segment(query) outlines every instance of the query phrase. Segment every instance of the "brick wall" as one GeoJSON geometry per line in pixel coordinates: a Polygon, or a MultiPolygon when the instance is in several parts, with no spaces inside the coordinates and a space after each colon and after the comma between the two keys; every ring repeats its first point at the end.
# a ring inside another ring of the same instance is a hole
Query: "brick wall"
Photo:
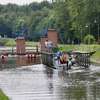
{"type": "Polygon", "coordinates": [[[58,34],[56,30],[54,29],[48,29],[48,40],[52,41],[54,46],[57,46],[58,42],[58,34]]]}
{"type": "Polygon", "coordinates": [[[17,38],[16,41],[16,52],[19,54],[24,54],[25,52],[25,39],[23,38],[17,38]]]}
{"type": "Polygon", "coordinates": [[[53,42],[53,46],[57,46],[58,42],[58,34],[56,30],[54,29],[48,29],[47,37],[41,37],[40,42],[41,47],[41,51],[47,51],[47,48],[45,48],[45,42],[46,40],[51,41],[53,42]]]}

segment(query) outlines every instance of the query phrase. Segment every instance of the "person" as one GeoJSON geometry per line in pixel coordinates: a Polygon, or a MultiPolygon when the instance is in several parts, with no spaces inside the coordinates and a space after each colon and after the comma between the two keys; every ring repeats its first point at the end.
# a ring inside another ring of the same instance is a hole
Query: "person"
{"type": "Polygon", "coordinates": [[[50,52],[52,50],[53,46],[53,45],[52,41],[48,41],[47,46],[50,52]]]}
{"type": "Polygon", "coordinates": [[[48,46],[48,40],[46,40],[45,43],[45,48],[49,47],[48,46]]]}
{"type": "Polygon", "coordinates": [[[60,51],[59,50],[56,54],[56,55],[59,60],[61,55],[62,57],[62,52],[60,51]]]}
{"type": "Polygon", "coordinates": [[[71,56],[72,60],[71,58],[72,65],[74,65],[76,63],[75,58],[74,54],[73,56],[72,54],[71,56]]]}
{"type": "Polygon", "coordinates": [[[64,59],[63,56],[64,55],[60,56],[60,63],[63,64],[64,63],[64,59]]]}
{"type": "Polygon", "coordinates": [[[68,69],[71,69],[72,63],[71,59],[72,61],[72,59],[73,58],[69,57],[68,64],[68,69]]]}
{"type": "Polygon", "coordinates": [[[62,55],[62,52],[60,51],[59,50],[56,54],[58,61],[59,65],[60,63],[60,59],[62,55]]]}
{"type": "Polygon", "coordinates": [[[51,41],[46,40],[45,42],[45,46],[48,50],[48,52],[51,52],[53,47],[53,42],[51,41]]]}
{"type": "Polygon", "coordinates": [[[67,63],[68,59],[68,57],[67,52],[66,54],[64,51],[63,56],[64,61],[62,62],[67,63]]]}
{"type": "Polygon", "coordinates": [[[4,63],[5,63],[5,56],[3,54],[1,57],[1,62],[4,63]]]}
{"type": "Polygon", "coordinates": [[[67,63],[68,57],[68,56],[64,51],[63,53],[60,57],[60,63],[63,64],[67,63]]]}

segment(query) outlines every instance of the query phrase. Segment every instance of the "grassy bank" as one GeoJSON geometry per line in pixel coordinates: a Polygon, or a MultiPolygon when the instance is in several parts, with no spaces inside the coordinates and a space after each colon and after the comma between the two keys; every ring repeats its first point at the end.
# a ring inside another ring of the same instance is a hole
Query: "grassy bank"
{"type": "MultiPolygon", "coordinates": [[[[5,38],[6,39],[2,38],[4,39],[0,39],[0,45],[3,46],[10,46],[11,47],[16,46],[16,42],[15,39],[5,38]]],[[[26,41],[26,46],[31,46],[29,47],[33,46],[36,46],[37,42],[34,42],[26,41]]]]}
{"type": "Polygon", "coordinates": [[[100,63],[100,45],[95,45],[97,44],[93,45],[86,45],[80,44],[82,45],[59,45],[60,50],[65,51],[71,51],[72,50],[84,52],[96,51],[96,53],[91,57],[91,61],[100,63]]]}
{"type": "Polygon", "coordinates": [[[0,89],[0,100],[9,100],[7,96],[5,96],[5,95],[0,89]]]}

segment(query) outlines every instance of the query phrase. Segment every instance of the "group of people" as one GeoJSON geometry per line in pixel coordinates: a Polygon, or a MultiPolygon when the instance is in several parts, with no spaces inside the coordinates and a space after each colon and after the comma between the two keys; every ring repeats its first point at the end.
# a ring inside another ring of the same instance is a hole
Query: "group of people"
{"type": "MultiPolygon", "coordinates": [[[[74,63],[75,65],[75,57],[73,55],[69,55],[65,52],[57,51],[59,52],[55,53],[55,61],[59,64],[57,65],[63,64],[67,64],[67,66],[71,67],[74,63]]],[[[46,40],[45,43],[45,48],[49,51],[47,52],[51,52],[53,48],[53,42],[49,40],[46,40]]]]}
{"type": "Polygon", "coordinates": [[[59,64],[62,64],[67,63],[68,55],[65,53],[61,53],[63,52],[58,51],[56,54],[57,59],[59,64]]]}
{"type": "Polygon", "coordinates": [[[74,64],[75,64],[75,57],[73,55],[69,55],[65,52],[58,51],[55,56],[55,60],[57,61],[58,65],[62,64],[66,64],[69,68],[70,67],[74,64]]]}

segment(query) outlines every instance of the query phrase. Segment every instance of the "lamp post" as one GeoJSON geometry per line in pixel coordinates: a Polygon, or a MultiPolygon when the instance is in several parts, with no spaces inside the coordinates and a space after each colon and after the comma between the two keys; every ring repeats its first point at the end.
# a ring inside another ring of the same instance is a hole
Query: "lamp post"
{"type": "Polygon", "coordinates": [[[90,25],[91,24],[87,25],[84,27],[89,28],[88,31],[89,29],[89,35],[90,33],[90,25]]]}
{"type": "Polygon", "coordinates": [[[83,31],[82,30],[82,26],[80,27],[81,33],[81,44],[82,42],[82,35],[83,31]]]}
{"type": "Polygon", "coordinates": [[[98,43],[99,41],[99,23],[97,24],[98,28],[98,43]]]}
{"type": "Polygon", "coordinates": [[[98,22],[97,21],[96,19],[95,21],[93,22],[97,24],[97,28],[98,32],[97,34],[98,34],[97,38],[98,36],[98,43],[99,41],[100,34],[99,33],[100,26],[98,22]]]}

